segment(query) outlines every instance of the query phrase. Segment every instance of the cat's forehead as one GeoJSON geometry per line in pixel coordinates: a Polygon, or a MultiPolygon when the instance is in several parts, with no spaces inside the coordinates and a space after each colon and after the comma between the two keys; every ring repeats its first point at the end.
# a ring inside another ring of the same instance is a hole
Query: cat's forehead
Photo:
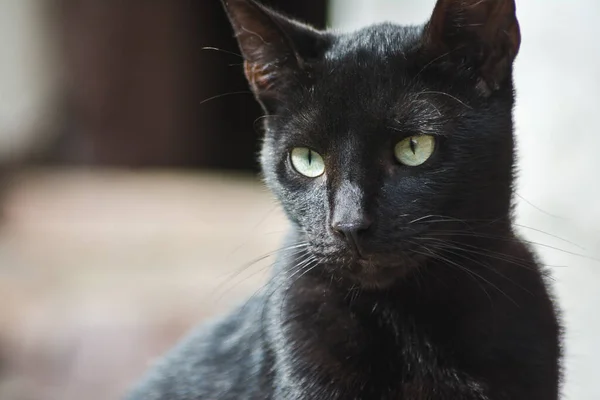
{"type": "Polygon", "coordinates": [[[316,95],[311,99],[322,103],[321,108],[348,109],[358,108],[376,114],[389,110],[393,112],[395,107],[400,110],[411,94],[421,89],[418,82],[410,78],[415,61],[415,49],[418,43],[422,28],[401,26],[387,23],[367,27],[354,32],[337,35],[323,57],[312,89],[316,95]]]}
{"type": "MultiPolygon", "coordinates": [[[[301,137],[325,141],[338,140],[344,141],[351,137],[354,142],[365,140],[369,141],[418,132],[441,133],[439,127],[457,111],[445,105],[445,98],[437,95],[417,76],[420,68],[416,55],[423,27],[407,27],[386,23],[368,27],[355,32],[338,35],[317,67],[314,82],[288,109],[288,137],[301,137]]],[[[363,142],[359,147],[365,147],[363,142]]]]}
{"type": "Polygon", "coordinates": [[[342,143],[353,148],[359,153],[382,141],[386,144],[389,139],[416,133],[443,134],[441,127],[445,124],[447,116],[443,114],[443,109],[434,99],[403,87],[389,88],[389,92],[385,93],[381,90],[370,91],[348,82],[340,82],[341,87],[330,81],[327,85],[317,86],[308,100],[300,103],[289,116],[286,125],[286,138],[293,141],[299,138],[309,140],[304,144],[318,144],[320,149],[333,145],[337,147],[342,143]]]}
{"type": "Polygon", "coordinates": [[[343,33],[336,35],[330,46],[325,54],[325,59],[331,62],[339,61],[363,54],[369,54],[373,62],[380,60],[384,60],[390,57],[395,57],[404,55],[412,49],[417,44],[422,33],[422,27],[412,26],[403,26],[390,23],[382,23],[369,26],[353,32],[343,33]]]}
{"type": "Polygon", "coordinates": [[[420,81],[414,79],[414,49],[419,37],[420,28],[399,26],[390,24],[382,24],[369,27],[356,32],[340,35],[325,55],[312,85],[294,108],[295,121],[303,125],[347,125],[357,127],[364,125],[372,126],[378,124],[394,125],[394,121],[404,121],[412,119],[423,119],[434,112],[439,116],[439,109],[425,91],[420,81]]]}

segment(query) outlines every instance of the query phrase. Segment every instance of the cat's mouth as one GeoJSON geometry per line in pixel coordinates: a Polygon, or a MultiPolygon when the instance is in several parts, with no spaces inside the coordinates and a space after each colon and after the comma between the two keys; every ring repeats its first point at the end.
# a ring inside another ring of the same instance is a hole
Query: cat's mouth
{"type": "Polygon", "coordinates": [[[412,264],[414,259],[418,259],[421,253],[418,245],[409,242],[405,243],[397,243],[392,246],[375,245],[345,246],[313,246],[311,253],[322,261],[329,264],[336,264],[342,267],[347,267],[350,265],[358,265],[365,268],[376,269],[401,267],[407,264],[412,264]]]}
{"type": "Polygon", "coordinates": [[[365,288],[378,289],[388,287],[396,281],[408,275],[417,268],[425,263],[426,257],[421,253],[415,253],[412,246],[407,245],[398,247],[392,250],[370,251],[363,250],[359,253],[354,251],[345,251],[333,257],[324,257],[324,261],[328,266],[332,274],[348,279],[353,284],[358,284],[365,288]]]}
{"type": "Polygon", "coordinates": [[[366,254],[361,257],[357,257],[353,258],[352,263],[359,267],[361,269],[371,273],[375,273],[380,270],[395,269],[400,269],[411,268],[422,259],[422,256],[407,251],[403,251],[395,254],[366,254]]]}
{"type": "Polygon", "coordinates": [[[405,257],[401,259],[391,260],[378,260],[375,258],[358,259],[345,270],[341,273],[346,275],[349,280],[361,286],[366,289],[382,289],[387,288],[408,275],[422,264],[421,256],[415,257],[405,257]]]}

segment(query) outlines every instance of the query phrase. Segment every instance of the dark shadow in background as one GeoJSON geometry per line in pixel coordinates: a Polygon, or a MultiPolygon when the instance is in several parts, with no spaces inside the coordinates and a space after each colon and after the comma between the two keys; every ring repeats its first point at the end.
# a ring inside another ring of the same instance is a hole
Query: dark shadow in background
{"type": "MultiPolygon", "coordinates": [[[[219,0],[128,0],[61,0],[53,3],[52,16],[57,32],[59,57],[64,63],[64,96],[61,102],[59,131],[53,144],[42,159],[47,163],[137,167],[181,167],[255,170],[259,139],[260,123],[255,121],[261,114],[243,76],[241,57],[227,52],[240,53],[219,0]],[[206,47],[214,47],[224,51],[201,50],[206,47]]],[[[324,27],[326,19],[326,0],[265,0],[262,2],[319,27],[324,27]]]]}

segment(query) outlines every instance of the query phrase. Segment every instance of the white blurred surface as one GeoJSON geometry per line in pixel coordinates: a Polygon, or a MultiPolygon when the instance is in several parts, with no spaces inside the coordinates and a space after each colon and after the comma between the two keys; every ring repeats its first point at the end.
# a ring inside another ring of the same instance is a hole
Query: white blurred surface
{"type": "MultiPolygon", "coordinates": [[[[600,400],[597,363],[600,358],[600,287],[600,262],[590,258],[600,259],[600,161],[597,155],[600,143],[597,121],[600,93],[600,48],[595,41],[600,33],[600,2],[593,0],[559,1],[547,0],[517,0],[517,11],[522,33],[522,44],[515,68],[517,103],[515,112],[517,141],[519,146],[518,219],[523,234],[529,240],[544,244],[535,246],[546,264],[566,267],[552,267],[556,290],[566,326],[566,366],[565,399],[600,400]],[[577,244],[577,247],[547,234],[561,237],[577,244]],[[564,251],[554,250],[547,246],[556,247],[564,251]],[[584,254],[585,258],[570,253],[584,254]]],[[[353,29],[374,22],[390,21],[407,24],[421,24],[430,16],[436,0],[332,0],[331,21],[333,26],[344,30],[353,29]]]]}

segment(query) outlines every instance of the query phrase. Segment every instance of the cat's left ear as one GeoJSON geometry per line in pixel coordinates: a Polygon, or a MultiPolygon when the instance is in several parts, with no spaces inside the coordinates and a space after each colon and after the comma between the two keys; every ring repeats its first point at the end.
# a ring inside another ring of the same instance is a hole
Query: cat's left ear
{"type": "Polygon", "coordinates": [[[286,93],[295,89],[297,85],[309,84],[310,74],[310,62],[321,55],[326,41],[326,34],[283,16],[253,0],[222,0],[231,22],[243,56],[245,60],[244,65],[245,74],[256,97],[267,111],[279,101],[284,100],[286,93]]]}
{"type": "Polygon", "coordinates": [[[438,0],[431,18],[425,28],[424,35],[424,46],[427,51],[440,58],[445,57],[452,60],[459,60],[470,68],[475,68],[480,78],[478,85],[479,89],[488,94],[500,87],[508,77],[512,68],[512,64],[518,52],[520,45],[520,31],[516,15],[515,0],[438,0]]]}

